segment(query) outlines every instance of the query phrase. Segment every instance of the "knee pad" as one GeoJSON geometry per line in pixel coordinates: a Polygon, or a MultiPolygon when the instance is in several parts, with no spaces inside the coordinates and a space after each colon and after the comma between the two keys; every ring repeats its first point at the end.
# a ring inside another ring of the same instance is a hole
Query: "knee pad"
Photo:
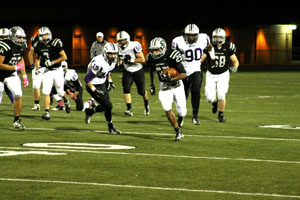
{"type": "Polygon", "coordinates": [[[209,103],[210,103],[214,102],[215,98],[215,95],[207,95],[206,98],[208,102],[209,103]]]}

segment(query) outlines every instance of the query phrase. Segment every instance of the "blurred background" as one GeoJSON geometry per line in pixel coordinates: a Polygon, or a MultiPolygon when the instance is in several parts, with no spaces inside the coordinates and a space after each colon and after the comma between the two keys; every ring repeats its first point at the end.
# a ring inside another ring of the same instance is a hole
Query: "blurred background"
{"type": "Polygon", "coordinates": [[[200,32],[208,34],[210,38],[213,30],[218,27],[225,28],[227,40],[236,44],[237,50],[237,56],[243,69],[271,69],[294,70],[300,69],[300,8],[291,4],[285,4],[280,6],[267,4],[263,6],[254,2],[244,2],[230,5],[225,2],[204,3],[200,2],[181,2],[163,5],[159,1],[141,2],[96,2],[85,1],[71,4],[62,2],[16,3],[1,3],[0,26],[9,28],[16,25],[20,26],[26,31],[29,48],[31,37],[36,35],[40,26],[47,26],[51,29],[54,38],[60,38],[63,42],[68,58],[68,62],[71,67],[85,68],[90,60],[90,47],[96,39],[96,32],[104,32],[105,41],[116,42],[116,34],[123,29],[130,34],[132,40],[138,41],[142,44],[144,54],[147,55],[150,39],[159,36],[165,38],[169,48],[173,38],[181,34],[185,26],[191,22],[199,26],[200,32]]]}

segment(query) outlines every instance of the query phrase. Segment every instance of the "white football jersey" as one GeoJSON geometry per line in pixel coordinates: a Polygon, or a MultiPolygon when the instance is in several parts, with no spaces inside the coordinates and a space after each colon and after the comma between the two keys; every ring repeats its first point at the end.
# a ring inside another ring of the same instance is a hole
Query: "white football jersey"
{"type": "Polygon", "coordinates": [[[91,82],[95,85],[104,84],[106,80],[107,76],[107,74],[115,68],[116,64],[117,61],[113,62],[110,64],[106,62],[102,54],[99,55],[94,57],[91,61],[88,66],[88,73],[90,69],[96,76],[91,82]]]}
{"type": "Polygon", "coordinates": [[[74,81],[78,80],[78,76],[77,72],[73,69],[67,69],[66,73],[65,74],[65,83],[69,81],[74,81]]]}
{"type": "Polygon", "coordinates": [[[208,35],[204,33],[199,33],[198,38],[197,42],[196,42],[191,45],[187,44],[184,38],[184,36],[179,36],[173,39],[172,42],[172,49],[176,49],[177,50],[182,54],[183,60],[182,64],[183,64],[186,71],[186,75],[188,76],[197,71],[201,71],[201,63],[200,61],[203,53],[204,47],[205,49],[210,42],[210,39],[208,35]]]}
{"type": "MultiPolygon", "coordinates": [[[[136,53],[142,52],[142,47],[140,43],[136,41],[129,41],[127,47],[124,49],[123,49],[119,47],[119,58],[124,61],[125,55],[130,55],[130,57],[135,59],[136,57],[136,53]]],[[[131,72],[135,72],[141,69],[144,66],[140,63],[136,63],[126,64],[124,63],[125,70],[131,72]]]]}

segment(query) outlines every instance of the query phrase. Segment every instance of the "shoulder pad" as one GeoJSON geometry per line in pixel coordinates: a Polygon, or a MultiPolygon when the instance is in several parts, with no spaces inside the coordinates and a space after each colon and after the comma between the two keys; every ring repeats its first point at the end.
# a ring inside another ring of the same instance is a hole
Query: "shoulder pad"
{"type": "Polygon", "coordinates": [[[170,52],[169,58],[176,61],[177,62],[182,62],[183,59],[179,51],[178,50],[174,50],[170,52]]]}
{"type": "Polygon", "coordinates": [[[63,46],[62,41],[60,39],[56,38],[52,40],[51,45],[55,47],[59,47],[58,48],[63,46]]]}

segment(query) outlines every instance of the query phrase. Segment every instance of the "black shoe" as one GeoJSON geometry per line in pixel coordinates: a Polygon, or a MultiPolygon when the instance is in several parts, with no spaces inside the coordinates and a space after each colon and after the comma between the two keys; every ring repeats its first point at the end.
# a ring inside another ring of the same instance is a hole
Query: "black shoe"
{"type": "Polygon", "coordinates": [[[42,119],[46,120],[50,120],[50,114],[51,113],[47,112],[41,116],[42,118],[42,119]]]}
{"type": "Polygon", "coordinates": [[[71,111],[70,103],[68,102],[69,103],[65,103],[65,109],[66,113],[70,113],[71,111]]]}
{"type": "Polygon", "coordinates": [[[89,108],[85,109],[85,113],[86,115],[85,116],[85,120],[86,124],[90,124],[90,121],[93,114],[94,114],[93,109],[87,109],[89,108]]]}
{"type": "Polygon", "coordinates": [[[111,123],[108,123],[108,129],[109,133],[113,134],[117,134],[115,135],[120,134],[122,133],[111,123]]]}
{"type": "Polygon", "coordinates": [[[200,125],[200,123],[198,119],[198,117],[194,116],[192,118],[192,123],[195,125],[200,125]]]}
{"type": "Polygon", "coordinates": [[[226,117],[225,119],[223,114],[224,113],[218,115],[218,121],[221,122],[226,122],[226,117]]]}
{"type": "Polygon", "coordinates": [[[213,114],[217,113],[218,109],[218,101],[214,102],[212,104],[212,112],[213,114]]]}
{"type": "Polygon", "coordinates": [[[178,127],[178,131],[176,131],[176,133],[175,142],[181,141],[179,140],[184,137],[184,136],[180,129],[178,127]]]}

